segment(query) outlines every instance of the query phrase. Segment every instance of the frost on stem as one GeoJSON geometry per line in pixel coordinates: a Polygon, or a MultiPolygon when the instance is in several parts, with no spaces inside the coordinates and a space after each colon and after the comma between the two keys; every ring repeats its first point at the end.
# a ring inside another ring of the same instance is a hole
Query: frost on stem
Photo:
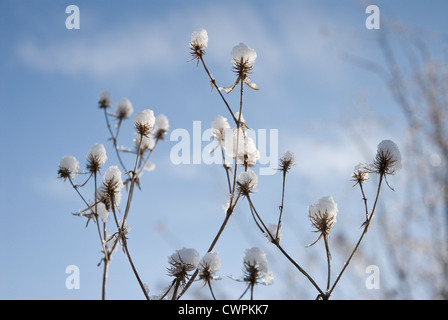
{"type": "Polygon", "coordinates": [[[252,191],[257,185],[258,181],[257,175],[255,174],[253,170],[249,170],[247,171],[241,172],[237,180],[238,188],[239,192],[243,195],[245,196],[249,195],[252,191]]]}
{"type": "Polygon", "coordinates": [[[269,242],[280,244],[282,234],[281,233],[282,228],[281,224],[278,228],[278,225],[273,223],[267,226],[267,229],[266,240],[269,242]]]}
{"type": "Polygon", "coordinates": [[[313,243],[310,246],[314,244],[323,236],[328,236],[329,233],[333,226],[336,221],[336,217],[338,212],[337,204],[336,204],[331,196],[327,196],[322,198],[313,204],[309,205],[309,216],[312,226],[317,230],[314,232],[319,232],[320,234],[319,238],[313,243]]]}
{"type": "Polygon", "coordinates": [[[87,155],[87,168],[89,172],[94,173],[98,171],[104,164],[107,160],[108,159],[104,145],[102,144],[97,143],[90,148],[87,155]]]}
{"type": "Polygon", "coordinates": [[[123,98],[118,102],[115,115],[117,119],[121,120],[129,118],[133,112],[133,108],[132,104],[127,98],[123,98]]]}
{"type": "Polygon", "coordinates": [[[68,178],[73,179],[76,175],[76,174],[80,173],[79,161],[73,156],[66,156],[62,157],[59,163],[59,168],[58,172],[59,178],[65,179],[64,180],[64,181],[68,178]]]}
{"type": "Polygon", "coordinates": [[[207,47],[208,41],[208,35],[206,30],[204,29],[200,29],[193,32],[191,38],[190,47],[192,58],[193,56],[192,60],[197,60],[197,64],[199,64],[199,62],[202,56],[205,55],[205,51],[207,47]]]}
{"type": "Polygon", "coordinates": [[[143,136],[147,136],[150,133],[154,126],[155,122],[154,112],[150,109],[146,109],[136,114],[133,119],[135,126],[136,130],[139,134],[143,136]]]}

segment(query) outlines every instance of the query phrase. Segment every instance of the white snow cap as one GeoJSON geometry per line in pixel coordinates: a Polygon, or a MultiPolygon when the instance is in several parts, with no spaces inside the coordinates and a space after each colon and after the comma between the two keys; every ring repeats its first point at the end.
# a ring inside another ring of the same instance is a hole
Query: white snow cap
{"type": "Polygon", "coordinates": [[[103,176],[103,180],[106,185],[111,184],[115,185],[116,189],[117,192],[121,190],[123,188],[122,175],[121,171],[119,170],[118,166],[110,166],[106,171],[103,176]]]}
{"type": "Polygon", "coordinates": [[[73,156],[65,156],[63,157],[62,157],[59,163],[59,167],[64,170],[65,170],[69,173],[71,178],[73,178],[76,174],[80,172],[79,161],[73,156]]]}
{"type": "Polygon", "coordinates": [[[138,123],[142,125],[148,126],[151,128],[153,127],[155,123],[155,119],[153,110],[147,109],[144,110],[136,114],[133,119],[134,123],[138,123]]]}
{"type": "Polygon", "coordinates": [[[200,256],[198,252],[193,248],[183,248],[179,250],[178,250],[169,257],[169,263],[172,264],[189,265],[195,267],[198,265],[199,260],[200,256]]]}
{"type": "Polygon", "coordinates": [[[109,212],[106,208],[105,204],[102,202],[100,202],[96,204],[97,215],[101,218],[104,223],[106,223],[109,217],[109,212]]]}
{"type": "Polygon", "coordinates": [[[338,211],[337,205],[334,201],[332,196],[325,196],[327,197],[323,197],[319,200],[313,204],[312,203],[309,207],[309,213],[310,217],[317,218],[321,215],[327,213],[327,217],[330,219],[336,219],[336,218],[338,211]]]}
{"type": "Polygon", "coordinates": [[[163,114],[159,114],[156,118],[155,123],[156,130],[165,132],[169,131],[169,121],[167,117],[163,114]]]}
{"type": "Polygon", "coordinates": [[[235,46],[234,46],[231,52],[232,61],[234,64],[239,63],[240,63],[242,59],[244,63],[245,62],[249,64],[253,64],[255,61],[257,57],[255,50],[249,47],[243,43],[241,43],[235,46]]]}
{"type": "Polygon", "coordinates": [[[233,158],[237,158],[239,164],[243,164],[245,160],[250,165],[255,165],[256,161],[260,159],[260,154],[256,147],[254,140],[246,134],[247,130],[243,131],[243,129],[232,128],[230,129],[225,129],[223,136],[224,142],[223,146],[229,156],[233,158]]]}
{"type": "Polygon", "coordinates": [[[128,118],[133,112],[133,107],[131,102],[126,98],[122,98],[118,103],[116,109],[116,116],[119,118],[128,118]]]}
{"type": "Polygon", "coordinates": [[[262,273],[266,273],[268,272],[267,261],[266,255],[264,251],[257,247],[254,247],[250,249],[246,249],[244,259],[244,263],[248,264],[249,265],[256,266],[258,270],[262,273]]]}
{"type": "Polygon", "coordinates": [[[219,115],[215,117],[212,122],[211,127],[214,130],[218,130],[222,132],[225,129],[230,128],[227,118],[221,115],[219,115]]]}
{"type": "Polygon", "coordinates": [[[238,183],[248,189],[249,191],[254,189],[257,186],[258,180],[257,176],[254,171],[249,169],[248,171],[241,172],[237,180],[238,183]]]}
{"type": "Polygon", "coordinates": [[[106,162],[108,158],[106,154],[106,150],[103,144],[97,143],[90,148],[88,152],[87,159],[95,159],[101,167],[105,162],[106,162]]]}
{"type": "Polygon", "coordinates": [[[379,143],[377,149],[378,154],[382,153],[384,154],[388,154],[391,156],[391,160],[394,161],[394,162],[391,169],[395,170],[395,171],[400,169],[402,167],[402,163],[401,154],[397,145],[397,144],[390,140],[383,140],[383,141],[379,143]]]}
{"type": "Polygon", "coordinates": [[[208,43],[208,35],[206,30],[204,29],[200,29],[193,32],[191,38],[191,44],[200,46],[201,47],[206,48],[208,43]]]}
{"type": "Polygon", "coordinates": [[[221,267],[221,261],[219,256],[216,252],[212,251],[207,253],[206,253],[201,260],[199,264],[198,269],[203,272],[206,269],[212,274],[216,273],[221,267]]]}
{"type": "Polygon", "coordinates": [[[291,165],[295,164],[295,157],[292,151],[288,150],[287,150],[280,159],[280,161],[284,162],[288,162],[291,165]]]}
{"type": "Polygon", "coordinates": [[[99,102],[103,107],[107,108],[112,106],[111,96],[110,92],[106,91],[103,91],[99,96],[99,102]]]}

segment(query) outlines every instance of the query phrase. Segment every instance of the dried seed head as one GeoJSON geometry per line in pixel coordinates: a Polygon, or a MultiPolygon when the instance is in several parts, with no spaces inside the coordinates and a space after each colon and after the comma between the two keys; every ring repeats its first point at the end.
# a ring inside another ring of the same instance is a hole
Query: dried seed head
{"type": "Polygon", "coordinates": [[[198,64],[200,59],[204,54],[205,56],[205,51],[207,47],[208,41],[208,35],[206,30],[204,29],[200,29],[193,32],[191,37],[190,48],[191,52],[190,52],[193,57],[192,60],[196,59],[198,64]]]}
{"type": "Polygon", "coordinates": [[[110,93],[107,91],[105,91],[100,94],[98,104],[99,102],[99,108],[104,109],[110,108],[112,106],[112,102],[110,97],[111,97],[110,93]]]}
{"type": "Polygon", "coordinates": [[[210,251],[212,252],[209,252],[203,257],[199,263],[198,267],[199,273],[199,279],[204,281],[207,282],[211,280],[219,279],[219,278],[216,274],[216,273],[221,267],[221,261],[218,254],[216,252],[210,251]]]}
{"type": "Polygon", "coordinates": [[[116,117],[121,120],[128,118],[133,112],[133,108],[132,103],[126,98],[122,98],[118,103],[116,109],[116,117]]]}
{"type": "Polygon", "coordinates": [[[324,236],[328,235],[333,226],[336,221],[336,218],[338,210],[337,205],[331,196],[327,197],[323,197],[315,203],[309,206],[309,216],[311,223],[316,230],[316,232],[320,232],[324,236]]]}
{"type": "Polygon", "coordinates": [[[143,136],[144,136],[148,135],[151,131],[155,123],[155,119],[153,110],[147,109],[137,113],[134,117],[134,122],[136,129],[137,132],[143,136]]]}
{"type": "Polygon", "coordinates": [[[377,153],[375,157],[374,162],[370,171],[383,175],[389,174],[390,175],[395,174],[401,167],[401,154],[397,145],[393,141],[389,140],[383,140],[378,146],[377,153]]]}
{"type": "Polygon", "coordinates": [[[73,179],[80,171],[79,163],[77,159],[75,157],[71,156],[66,156],[62,157],[59,163],[59,167],[58,174],[60,178],[64,179],[64,181],[68,178],[69,178],[73,179]]]}
{"type": "Polygon", "coordinates": [[[243,43],[234,46],[231,52],[231,56],[233,67],[233,72],[237,75],[237,79],[233,85],[228,87],[223,88],[227,94],[233,91],[233,90],[240,82],[244,83],[250,87],[251,89],[258,90],[257,85],[251,81],[251,79],[247,76],[252,72],[254,63],[257,57],[255,50],[254,50],[243,43]]]}
{"type": "Polygon", "coordinates": [[[253,286],[257,283],[261,283],[267,285],[272,284],[274,278],[272,272],[268,272],[267,260],[265,252],[260,249],[256,247],[246,250],[243,262],[244,262],[244,276],[243,281],[248,282],[253,286]]]}
{"type": "Polygon", "coordinates": [[[357,185],[358,184],[362,184],[369,179],[369,171],[368,166],[364,163],[359,163],[358,165],[354,167],[354,171],[352,175],[352,181],[355,181],[355,183],[353,187],[357,185]]]}
{"type": "Polygon", "coordinates": [[[89,149],[87,156],[87,169],[92,173],[99,171],[99,170],[104,164],[107,160],[108,158],[106,154],[106,150],[103,144],[101,144],[97,143],[89,149]]]}
{"type": "Polygon", "coordinates": [[[287,150],[280,159],[280,166],[279,170],[283,171],[284,173],[288,172],[290,168],[294,165],[295,165],[295,157],[294,155],[291,151],[287,150]]]}
{"type": "Polygon", "coordinates": [[[169,122],[167,117],[163,114],[159,114],[156,118],[155,122],[155,126],[154,135],[157,140],[164,140],[165,135],[169,130],[169,122]]]}
{"type": "Polygon", "coordinates": [[[117,166],[110,166],[106,171],[103,176],[103,185],[107,194],[111,195],[120,192],[123,187],[122,177],[122,173],[121,172],[117,166]]]}
{"type": "Polygon", "coordinates": [[[257,186],[258,180],[257,175],[251,170],[247,170],[249,171],[241,172],[237,180],[238,188],[239,192],[243,195],[246,196],[250,193],[251,193],[253,189],[257,186]]]}

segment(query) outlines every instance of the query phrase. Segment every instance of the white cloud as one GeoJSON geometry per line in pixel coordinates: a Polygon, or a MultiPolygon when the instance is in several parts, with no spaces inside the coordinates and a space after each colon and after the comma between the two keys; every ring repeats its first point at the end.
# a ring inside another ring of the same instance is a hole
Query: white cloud
{"type": "Polygon", "coordinates": [[[28,41],[21,44],[18,48],[18,54],[26,63],[38,69],[49,72],[59,72],[70,75],[76,75],[80,74],[92,76],[96,78],[132,74],[156,67],[168,64],[173,55],[169,35],[157,32],[146,26],[139,26],[120,31],[74,40],[63,39],[59,42],[46,45],[28,41]]]}

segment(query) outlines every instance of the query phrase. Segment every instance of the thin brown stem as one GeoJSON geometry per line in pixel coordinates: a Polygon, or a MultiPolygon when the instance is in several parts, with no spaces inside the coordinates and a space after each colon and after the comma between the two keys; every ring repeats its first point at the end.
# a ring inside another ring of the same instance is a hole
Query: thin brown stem
{"type": "Polygon", "coordinates": [[[368,230],[368,228],[374,215],[374,214],[379,197],[381,187],[383,178],[383,174],[380,174],[380,176],[376,197],[375,201],[371,212],[367,220],[364,224],[364,229],[358,241],[349,257],[345,263],[340,273],[339,274],[330,290],[327,292],[326,297],[328,300],[332,293],[343,274],[351,261],[354,255],[358,249],[362,241],[368,230]]]}
{"type": "Polygon", "coordinates": [[[115,247],[120,239],[125,252],[132,269],[137,280],[147,300],[150,300],[143,283],[140,278],[132,260],[131,256],[128,249],[126,237],[123,231],[123,229],[125,225],[125,221],[123,218],[122,222],[121,227],[117,219],[115,208],[115,198],[113,194],[113,193],[109,196],[111,196],[111,207],[117,227],[119,235],[114,246],[115,247]]]}
{"type": "Polygon", "coordinates": [[[117,131],[115,135],[114,134],[112,131],[108,116],[108,115],[105,108],[103,109],[107,126],[108,129],[112,139],[114,148],[118,159],[122,168],[126,174],[128,171],[122,160],[118,149],[117,142],[119,130],[121,125],[122,119],[120,119],[117,127],[117,131]]]}
{"type": "Polygon", "coordinates": [[[278,240],[273,238],[273,237],[268,230],[259,215],[251,200],[249,194],[246,198],[248,199],[249,203],[249,204],[264,227],[269,236],[271,237],[272,241],[271,241],[282,253],[301,273],[305,276],[318,291],[321,295],[325,295],[324,293],[317,284],[311,276],[293,259],[289,256],[289,255],[281,246],[278,240]]]}
{"type": "Polygon", "coordinates": [[[330,288],[331,270],[331,254],[329,249],[328,240],[328,234],[327,234],[322,238],[324,238],[324,242],[326,251],[327,259],[327,274],[328,272],[327,281],[327,292],[330,288]]]}
{"type": "Polygon", "coordinates": [[[282,214],[284,206],[285,185],[286,175],[287,171],[285,169],[283,172],[282,195],[282,199],[281,201],[279,217],[277,226],[276,237],[275,237],[277,240],[279,232],[281,224],[282,214]]]}
{"type": "Polygon", "coordinates": [[[200,56],[200,60],[204,68],[204,69],[209,77],[212,84],[216,89],[226,106],[236,124],[238,127],[238,122],[236,118],[229,105],[224,96],[217,85],[215,80],[212,76],[207,67],[204,61],[202,56],[200,56]]]}

